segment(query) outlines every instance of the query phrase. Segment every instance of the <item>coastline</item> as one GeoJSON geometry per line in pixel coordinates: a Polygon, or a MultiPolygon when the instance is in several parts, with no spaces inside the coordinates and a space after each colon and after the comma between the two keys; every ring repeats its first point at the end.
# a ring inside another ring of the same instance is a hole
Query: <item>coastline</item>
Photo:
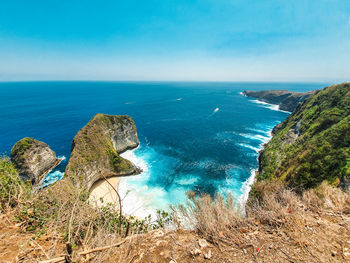
{"type": "MultiPolygon", "coordinates": [[[[149,193],[154,191],[141,183],[149,177],[149,164],[144,160],[136,155],[135,152],[140,146],[132,150],[128,150],[121,154],[122,157],[132,162],[143,170],[141,174],[130,176],[112,177],[108,179],[118,191],[122,199],[123,210],[125,214],[135,216],[141,219],[151,215],[152,219],[156,219],[158,209],[166,210],[168,206],[165,204],[160,204],[156,203],[164,193],[156,188],[154,193],[149,193]]],[[[108,202],[118,205],[118,198],[115,192],[106,181],[102,181],[95,185],[94,185],[90,195],[93,196],[92,200],[98,205],[103,203],[105,204],[108,202]],[[103,196],[104,202],[98,200],[103,196]]],[[[255,181],[257,170],[258,172],[258,167],[250,170],[250,176],[242,183],[241,190],[241,195],[237,197],[237,202],[243,210],[248,199],[251,188],[255,181]]],[[[271,127],[266,131],[266,139],[259,144],[259,149],[258,153],[264,148],[265,144],[271,140],[273,127],[271,127]]],[[[258,161],[259,156],[255,157],[258,161]]]]}
{"type": "MultiPolygon", "coordinates": [[[[243,183],[241,189],[242,189],[242,193],[240,197],[238,199],[238,203],[243,210],[248,199],[251,188],[255,181],[255,180],[258,170],[259,165],[256,169],[253,169],[250,171],[251,173],[250,177],[244,182],[243,183]]],[[[265,141],[258,145],[260,146],[259,149],[257,159],[258,161],[260,153],[264,148],[264,147],[272,138],[272,131],[273,129],[270,130],[266,132],[269,134],[269,135],[265,141]]]]}
{"type": "MultiPolygon", "coordinates": [[[[288,111],[281,110],[279,105],[278,104],[274,104],[268,103],[262,100],[256,99],[250,99],[250,101],[257,104],[261,104],[264,108],[267,108],[273,110],[282,112],[290,114],[292,113],[288,111]]],[[[242,95],[249,98],[252,98],[245,95],[242,95]]]]}
{"type": "MultiPolygon", "coordinates": [[[[239,204],[244,210],[244,207],[248,199],[251,188],[255,181],[256,176],[258,172],[258,166],[256,169],[252,169],[251,171],[251,175],[243,184],[241,190],[242,188],[242,193],[240,197],[238,199],[239,204]]],[[[279,111],[285,113],[291,114],[291,112],[285,111],[280,109],[279,105],[275,104],[268,103],[264,101],[257,99],[249,99],[251,102],[262,105],[265,108],[267,108],[271,110],[279,111]]],[[[265,146],[272,138],[273,137],[272,132],[273,128],[268,131],[267,130],[268,136],[268,138],[259,145],[259,148],[257,160],[259,160],[259,156],[261,151],[263,150],[265,146]]],[[[239,92],[239,94],[245,97],[250,98],[252,98],[246,95],[242,92],[239,92]]]]}
{"type": "Polygon", "coordinates": [[[155,220],[157,217],[157,211],[160,207],[156,207],[155,202],[162,194],[161,192],[151,190],[147,186],[142,184],[149,176],[149,164],[144,160],[136,155],[135,151],[140,148],[140,144],[138,147],[127,151],[123,152],[120,156],[132,162],[138,167],[142,169],[142,173],[136,175],[120,177],[120,179],[118,187],[118,191],[122,199],[123,212],[127,215],[131,215],[143,219],[151,215],[152,220],[155,220]]]}
{"type": "Polygon", "coordinates": [[[52,171],[62,163],[67,158],[64,156],[62,156],[57,158],[58,160],[55,165],[44,174],[42,175],[38,185],[39,188],[44,188],[51,185],[56,182],[64,178],[64,172],[57,171],[53,172],[52,171]]]}
{"type": "MultiPolygon", "coordinates": [[[[150,175],[149,172],[150,165],[142,158],[136,155],[135,151],[140,148],[140,144],[138,147],[124,152],[120,156],[130,161],[142,169],[143,173],[131,176],[113,177],[109,178],[117,189],[122,199],[123,210],[125,214],[135,216],[139,218],[144,218],[150,215],[155,219],[157,210],[167,210],[170,205],[163,202],[159,202],[164,195],[164,189],[149,188],[145,183],[150,175]]],[[[95,199],[105,198],[104,203],[110,202],[114,203],[118,202],[117,196],[113,189],[109,186],[107,182],[102,182],[92,188],[91,196],[94,196],[95,202],[101,203],[101,201],[95,199]]],[[[236,199],[238,204],[243,208],[247,202],[251,188],[255,181],[258,166],[250,170],[250,176],[243,182],[242,182],[240,194],[236,199]]],[[[264,135],[260,135],[261,142],[255,150],[258,155],[255,159],[258,160],[260,151],[264,149],[265,144],[271,140],[273,127],[278,123],[274,123],[265,130],[263,128],[264,135]]],[[[290,114],[291,113],[279,109],[278,105],[271,104],[257,100],[249,100],[254,103],[259,104],[268,109],[282,112],[290,114]]],[[[246,96],[244,94],[240,93],[242,96],[246,96]]]]}

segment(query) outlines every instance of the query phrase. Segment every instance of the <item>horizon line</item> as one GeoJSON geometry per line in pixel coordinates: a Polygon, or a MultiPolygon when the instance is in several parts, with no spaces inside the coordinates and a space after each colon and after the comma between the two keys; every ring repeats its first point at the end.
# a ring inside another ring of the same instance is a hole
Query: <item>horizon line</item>
{"type": "Polygon", "coordinates": [[[54,79],[50,80],[44,80],[40,79],[36,80],[30,80],[0,80],[0,83],[17,83],[40,82],[108,82],[112,83],[115,82],[144,83],[150,83],[154,82],[163,83],[293,83],[297,84],[308,83],[312,84],[313,83],[318,84],[329,83],[327,84],[334,83],[345,83],[350,82],[345,80],[332,81],[322,80],[317,81],[303,80],[305,81],[297,80],[281,80],[277,81],[273,80],[140,80],[130,80],[126,79],[122,80],[104,80],[100,79],[92,80],[80,79],[68,80],[70,79],[65,80],[61,79],[57,80],[54,79]]]}

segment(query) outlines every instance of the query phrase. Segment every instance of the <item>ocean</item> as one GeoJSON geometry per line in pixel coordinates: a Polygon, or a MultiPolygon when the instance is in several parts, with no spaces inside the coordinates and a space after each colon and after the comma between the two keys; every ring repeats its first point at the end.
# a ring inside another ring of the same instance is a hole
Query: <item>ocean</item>
{"type": "Polygon", "coordinates": [[[133,118],[137,127],[140,144],[138,149],[123,153],[123,156],[131,160],[144,170],[142,174],[121,179],[119,188],[123,197],[124,211],[142,217],[159,209],[166,209],[172,205],[186,202],[186,192],[192,190],[198,193],[214,195],[219,193],[225,195],[230,193],[242,203],[247,198],[249,186],[253,181],[253,175],[258,166],[258,152],[269,139],[271,129],[278,123],[284,120],[290,113],[279,110],[277,106],[264,103],[243,96],[241,92],[245,90],[286,89],[294,91],[306,91],[320,89],[327,85],[318,83],[221,83],[181,82],[14,82],[12,83],[0,83],[1,100],[0,109],[0,153],[9,155],[12,146],[22,137],[32,137],[45,142],[64,160],[46,179],[47,185],[62,177],[69,158],[72,140],[76,133],[97,113],[128,115],[133,118]]]}

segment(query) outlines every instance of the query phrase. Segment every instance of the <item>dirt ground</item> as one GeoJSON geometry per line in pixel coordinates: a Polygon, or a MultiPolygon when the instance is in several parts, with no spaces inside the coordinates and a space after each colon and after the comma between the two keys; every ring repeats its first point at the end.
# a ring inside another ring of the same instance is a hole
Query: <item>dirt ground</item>
{"type": "Polygon", "coordinates": [[[64,247],[63,239],[53,233],[41,235],[37,233],[29,233],[22,228],[20,224],[15,222],[12,214],[0,214],[0,262],[37,262],[41,260],[49,259],[60,253],[64,253],[65,245],[64,247]]]}
{"type": "MultiPolygon", "coordinates": [[[[290,217],[283,218],[284,223],[279,229],[257,223],[255,230],[242,228],[240,230],[245,239],[252,241],[244,244],[225,242],[226,233],[221,233],[223,240],[216,244],[212,243],[193,231],[181,230],[166,231],[162,229],[155,230],[146,234],[128,237],[120,246],[89,253],[83,256],[78,256],[78,251],[88,251],[92,248],[77,247],[73,254],[74,262],[120,262],[124,263],[137,262],[164,262],[168,263],[183,262],[350,262],[350,214],[338,214],[331,211],[319,213],[305,211],[303,227],[293,221],[293,211],[290,217]]],[[[63,239],[53,233],[41,235],[26,232],[11,219],[11,215],[7,214],[0,217],[0,262],[38,262],[53,259],[62,260],[49,262],[64,262],[61,257],[66,253],[63,239]]],[[[110,243],[104,244],[107,246],[121,240],[110,239],[110,243]]]]}

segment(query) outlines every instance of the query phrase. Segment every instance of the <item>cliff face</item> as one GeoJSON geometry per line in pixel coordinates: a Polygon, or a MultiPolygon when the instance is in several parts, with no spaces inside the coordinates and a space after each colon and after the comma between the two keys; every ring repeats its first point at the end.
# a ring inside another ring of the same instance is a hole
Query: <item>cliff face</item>
{"type": "Polygon", "coordinates": [[[303,188],[308,188],[318,186],[322,181],[326,180],[335,185],[340,186],[345,189],[349,189],[350,185],[350,83],[343,83],[343,84],[331,86],[316,92],[290,115],[285,121],[275,127],[273,131],[274,136],[270,142],[266,145],[259,158],[260,162],[259,173],[257,177],[258,180],[271,179],[280,179],[285,182],[290,186],[299,186],[303,188]]]}
{"type": "Polygon", "coordinates": [[[292,112],[297,108],[297,106],[310,96],[313,92],[314,91],[306,92],[293,92],[286,90],[266,90],[262,91],[244,91],[243,94],[249,97],[253,97],[265,102],[273,104],[277,104],[281,110],[292,112]]]}
{"type": "Polygon", "coordinates": [[[136,127],[132,119],[128,116],[117,116],[102,114],[97,114],[90,120],[88,124],[79,131],[73,140],[70,160],[66,168],[65,175],[73,180],[74,183],[83,188],[90,189],[94,182],[103,178],[102,175],[106,177],[138,174],[141,170],[129,161],[119,156],[119,154],[129,149],[136,148],[139,144],[136,127]]]}
{"type": "Polygon", "coordinates": [[[13,147],[11,151],[11,160],[14,164],[20,175],[24,180],[31,180],[33,184],[38,183],[45,174],[59,163],[59,159],[57,159],[55,152],[51,150],[49,146],[43,142],[30,138],[26,137],[17,142],[13,147]]]}

